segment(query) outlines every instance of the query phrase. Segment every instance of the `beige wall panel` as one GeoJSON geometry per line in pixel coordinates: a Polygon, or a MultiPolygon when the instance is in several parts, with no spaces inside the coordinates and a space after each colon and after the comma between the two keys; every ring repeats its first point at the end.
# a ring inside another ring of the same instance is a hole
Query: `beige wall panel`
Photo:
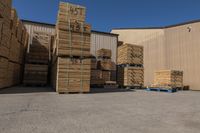
{"type": "Polygon", "coordinates": [[[165,69],[165,55],[164,34],[164,30],[162,29],[133,29],[131,30],[113,30],[112,33],[120,34],[119,35],[119,41],[124,41],[122,42],[133,44],[140,45],[144,46],[144,85],[147,86],[151,85],[153,81],[154,77],[154,72],[161,69],[165,69]]]}
{"type": "Polygon", "coordinates": [[[184,72],[184,85],[189,85],[191,89],[196,90],[200,90],[200,75],[199,77],[200,71],[200,23],[192,23],[194,24],[189,24],[176,27],[169,28],[165,30],[166,43],[167,47],[166,48],[167,58],[166,62],[169,69],[174,69],[183,70],[184,72]],[[190,33],[189,29],[191,29],[190,33]]]}

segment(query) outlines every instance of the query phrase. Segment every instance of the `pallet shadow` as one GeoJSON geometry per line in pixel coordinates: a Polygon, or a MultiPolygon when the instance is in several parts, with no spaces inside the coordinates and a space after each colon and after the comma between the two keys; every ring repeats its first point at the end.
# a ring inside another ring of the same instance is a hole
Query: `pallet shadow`
{"type": "Polygon", "coordinates": [[[55,92],[55,90],[48,86],[46,87],[36,87],[38,86],[34,87],[28,86],[27,87],[21,86],[17,86],[15,87],[5,88],[0,90],[0,95],[3,94],[21,94],[32,93],[36,93],[55,92]]]}
{"type": "Polygon", "coordinates": [[[121,92],[119,93],[124,92],[135,92],[135,90],[129,89],[115,88],[116,89],[111,88],[113,89],[109,88],[91,88],[90,93],[87,94],[91,94],[102,93],[117,93],[121,92]]]}

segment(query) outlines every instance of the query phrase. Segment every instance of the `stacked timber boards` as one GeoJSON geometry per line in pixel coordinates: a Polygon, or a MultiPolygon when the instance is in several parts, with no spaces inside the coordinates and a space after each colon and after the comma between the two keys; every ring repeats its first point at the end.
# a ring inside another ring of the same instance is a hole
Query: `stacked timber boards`
{"type": "Polygon", "coordinates": [[[85,23],[85,14],[86,10],[85,7],[64,2],[60,2],[59,9],[56,26],[56,31],[55,42],[53,48],[53,53],[52,76],[52,83],[54,87],[58,93],[66,93],[77,92],[81,93],[90,91],[90,80],[91,58],[89,60],[90,54],[91,26],[85,23]]]}
{"type": "Polygon", "coordinates": [[[91,67],[92,65],[91,74],[91,86],[94,87],[100,87],[104,86],[105,83],[109,81],[111,81],[111,74],[114,70],[116,73],[116,67],[115,62],[114,64],[111,60],[111,54],[112,56],[111,50],[107,49],[100,49],[96,51],[97,59],[96,57],[92,59],[92,63],[91,67]]]}
{"type": "Polygon", "coordinates": [[[23,81],[24,85],[30,85],[34,86],[38,85],[43,86],[47,85],[48,81],[49,64],[51,57],[51,44],[52,42],[51,35],[43,32],[38,32],[34,31],[33,34],[33,38],[32,43],[30,46],[30,50],[28,54],[27,52],[26,59],[24,74],[24,78],[23,81]]]}
{"type": "Polygon", "coordinates": [[[25,27],[22,23],[20,19],[18,18],[17,13],[15,9],[11,9],[12,1],[13,0],[0,0],[0,74],[1,72],[0,79],[0,88],[3,88],[12,86],[21,83],[23,67],[24,59],[24,52],[26,49],[28,42],[28,34],[26,31],[25,27]]]}
{"type": "Polygon", "coordinates": [[[152,87],[162,87],[169,88],[169,87],[173,89],[178,88],[182,88],[183,86],[183,71],[173,70],[161,70],[156,72],[155,71],[154,80],[154,85],[153,83],[152,87]]]}
{"type": "Polygon", "coordinates": [[[143,60],[143,47],[141,46],[130,44],[123,44],[118,47],[118,70],[117,75],[118,73],[117,79],[120,86],[123,87],[133,88],[138,87],[143,87],[144,81],[144,77],[143,60]]]}

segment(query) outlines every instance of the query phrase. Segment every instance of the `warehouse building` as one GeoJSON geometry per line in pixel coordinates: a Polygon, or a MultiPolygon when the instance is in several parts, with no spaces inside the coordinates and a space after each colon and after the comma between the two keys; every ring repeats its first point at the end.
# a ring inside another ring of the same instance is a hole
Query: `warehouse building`
{"type": "MultiPolygon", "coordinates": [[[[117,60],[117,50],[118,34],[109,33],[97,31],[92,31],[91,36],[91,54],[94,56],[96,56],[96,51],[103,48],[112,50],[112,60],[115,64],[117,60]]],[[[54,35],[55,33],[55,26],[54,24],[50,24],[38,22],[31,21],[27,20],[23,20],[23,22],[30,36],[29,37],[29,44],[31,44],[33,36],[33,33],[34,31],[45,32],[49,34],[54,35]]]]}
{"type": "Polygon", "coordinates": [[[183,70],[184,74],[184,85],[189,85],[191,90],[200,90],[200,75],[199,77],[200,69],[200,36],[199,38],[200,32],[200,20],[195,20],[197,21],[192,21],[185,23],[163,27],[139,28],[124,28],[112,29],[111,33],[119,34],[119,41],[123,41],[125,43],[140,45],[144,46],[144,77],[145,77],[144,81],[146,86],[152,85],[154,77],[154,72],[158,70],[167,69],[179,70],[183,70]]]}

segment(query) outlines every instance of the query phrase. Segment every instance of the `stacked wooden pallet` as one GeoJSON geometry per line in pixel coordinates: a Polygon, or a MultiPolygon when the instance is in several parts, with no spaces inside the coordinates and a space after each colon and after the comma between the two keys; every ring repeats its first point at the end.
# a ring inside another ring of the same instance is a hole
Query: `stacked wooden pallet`
{"type": "Polygon", "coordinates": [[[141,46],[129,44],[123,44],[118,47],[118,57],[117,62],[118,60],[118,70],[117,77],[118,82],[121,87],[133,88],[138,87],[143,87],[144,81],[144,77],[143,60],[143,47],[141,46]]]}
{"type": "Polygon", "coordinates": [[[56,26],[56,31],[55,42],[53,48],[53,53],[52,76],[52,80],[53,86],[56,90],[59,93],[82,92],[90,92],[90,79],[91,59],[89,59],[90,55],[90,42],[91,30],[91,26],[85,23],[85,14],[86,10],[85,7],[64,2],[60,2],[59,9],[56,26]]]}
{"type": "Polygon", "coordinates": [[[111,71],[115,71],[116,69],[115,62],[114,64],[111,60],[111,56],[112,56],[111,50],[107,49],[100,49],[96,52],[97,58],[96,60],[95,58],[93,62],[96,62],[96,67],[92,67],[91,74],[91,85],[95,87],[97,86],[98,87],[103,87],[106,82],[111,80],[111,71]]]}
{"type": "Polygon", "coordinates": [[[144,80],[143,82],[144,78],[144,72],[143,68],[137,67],[119,67],[118,70],[118,81],[119,85],[127,87],[142,86],[143,86],[144,80]]]}
{"type": "Polygon", "coordinates": [[[48,71],[49,64],[51,57],[51,44],[52,38],[51,40],[51,35],[43,32],[38,32],[34,31],[33,34],[32,45],[31,43],[29,51],[26,56],[26,61],[24,73],[24,77],[23,81],[24,85],[43,85],[41,86],[47,85],[48,77],[48,71]]]}
{"type": "Polygon", "coordinates": [[[13,0],[0,0],[0,72],[2,73],[0,77],[0,88],[3,88],[12,86],[21,83],[23,65],[24,57],[24,52],[26,48],[28,41],[28,34],[24,26],[18,18],[17,13],[15,9],[11,9],[12,1],[13,0]]]}
{"type": "Polygon", "coordinates": [[[143,47],[141,46],[130,44],[124,44],[118,47],[118,59],[117,57],[118,64],[129,64],[142,65],[143,63],[143,47]]]}
{"type": "Polygon", "coordinates": [[[152,87],[165,87],[178,88],[182,88],[183,86],[183,71],[173,70],[162,70],[155,72],[154,79],[154,85],[153,83],[152,87]]]}

